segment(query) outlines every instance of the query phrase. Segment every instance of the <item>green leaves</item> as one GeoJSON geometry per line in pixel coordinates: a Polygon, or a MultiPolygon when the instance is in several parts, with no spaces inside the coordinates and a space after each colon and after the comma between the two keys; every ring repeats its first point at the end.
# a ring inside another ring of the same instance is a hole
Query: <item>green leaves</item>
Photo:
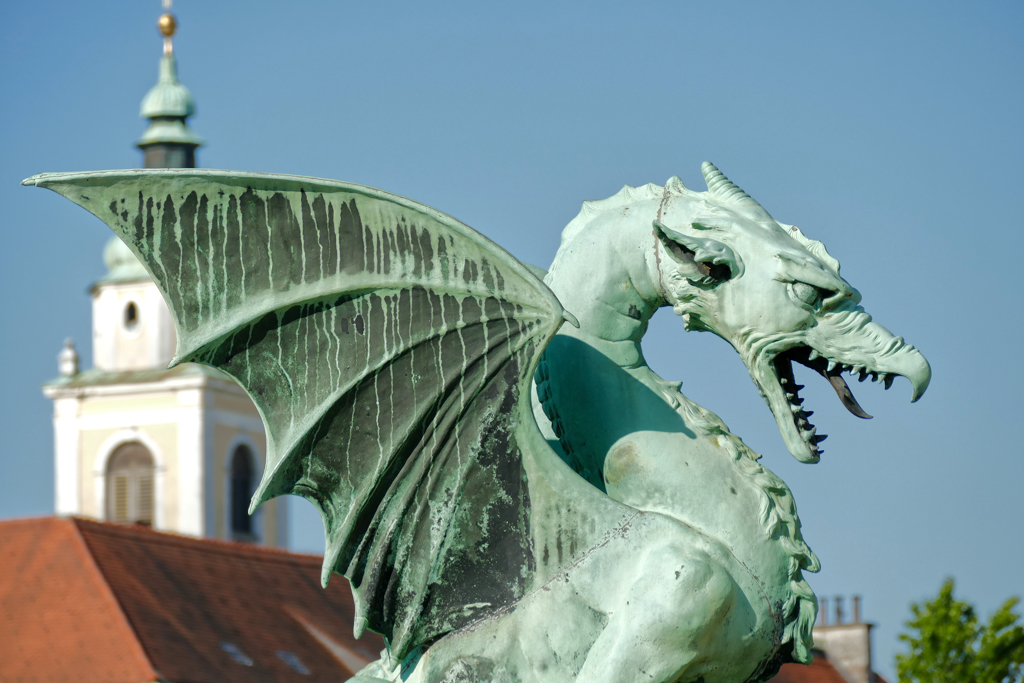
{"type": "Polygon", "coordinates": [[[954,582],[951,578],[946,580],[934,600],[921,605],[915,603],[910,606],[914,617],[905,624],[911,632],[899,635],[899,639],[909,644],[909,652],[895,657],[900,682],[929,683],[1021,683],[1024,672],[1024,626],[1018,623],[1020,616],[1014,610],[1021,600],[1017,597],[1010,597],[986,623],[980,623],[972,605],[953,598],[954,582]]]}

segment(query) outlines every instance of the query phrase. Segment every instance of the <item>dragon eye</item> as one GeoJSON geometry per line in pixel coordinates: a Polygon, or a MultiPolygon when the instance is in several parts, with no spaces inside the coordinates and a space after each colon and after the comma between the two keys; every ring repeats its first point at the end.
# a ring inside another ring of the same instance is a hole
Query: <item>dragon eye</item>
{"type": "Polygon", "coordinates": [[[821,290],[808,284],[801,282],[793,282],[791,285],[792,292],[797,299],[809,306],[815,306],[821,301],[822,295],[821,290]]]}

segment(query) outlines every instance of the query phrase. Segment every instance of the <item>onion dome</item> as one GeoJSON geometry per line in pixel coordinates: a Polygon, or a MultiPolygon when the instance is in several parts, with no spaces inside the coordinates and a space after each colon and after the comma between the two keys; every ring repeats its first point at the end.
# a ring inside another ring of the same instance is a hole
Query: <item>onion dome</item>
{"type": "Polygon", "coordinates": [[[139,115],[144,118],[169,117],[188,117],[195,113],[194,101],[188,89],[178,81],[176,60],[173,54],[163,56],[160,63],[158,83],[146,94],[142,101],[139,115]]]}
{"type": "Polygon", "coordinates": [[[100,283],[137,281],[150,279],[150,275],[128,246],[116,235],[111,237],[105,246],[103,254],[103,258],[108,271],[100,283]]]}

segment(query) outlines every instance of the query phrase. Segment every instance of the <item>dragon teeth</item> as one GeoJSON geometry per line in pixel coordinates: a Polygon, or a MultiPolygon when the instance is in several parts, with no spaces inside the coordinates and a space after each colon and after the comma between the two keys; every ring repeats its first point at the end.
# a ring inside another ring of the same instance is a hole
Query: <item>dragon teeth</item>
{"type": "Polygon", "coordinates": [[[830,359],[828,361],[827,367],[827,371],[830,372],[834,370],[837,364],[838,363],[834,360],[830,359]]]}
{"type": "Polygon", "coordinates": [[[802,432],[801,435],[804,440],[808,442],[812,442],[816,434],[816,429],[813,425],[807,430],[802,432]]]}
{"type": "Polygon", "coordinates": [[[808,359],[808,360],[812,361],[818,358],[819,354],[816,350],[812,349],[811,350],[809,354],[808,359]]]}

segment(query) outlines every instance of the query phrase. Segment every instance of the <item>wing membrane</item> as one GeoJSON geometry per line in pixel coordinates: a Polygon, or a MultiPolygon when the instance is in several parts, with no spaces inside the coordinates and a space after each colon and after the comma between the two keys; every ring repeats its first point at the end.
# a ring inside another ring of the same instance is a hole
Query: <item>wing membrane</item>
{"type": "Polygon", "coordinates": [[[210,171],[161,171],[42,175],[25,182],[54,189],[99,216],[129,245],[153,276],[169,304],[179,338],[175,362],[198,361],[228,372],[247,390],[265,420],[268,439],[267,468],[252,505],[290,492],[311,499],[324,517],[327,544],[323,581],[335,570],[351,579],[357,605],[357,633],[366,625],[386,635],[395,657],[521,597],[533,566],[528,495],[518,436],[521,420],[529,418],[529,381],[540,353],[562,321],[562,309],[553,295],[529,270],[490,241],[450,217],[400,197],[361,186],[319,179],[210,171]]]}

